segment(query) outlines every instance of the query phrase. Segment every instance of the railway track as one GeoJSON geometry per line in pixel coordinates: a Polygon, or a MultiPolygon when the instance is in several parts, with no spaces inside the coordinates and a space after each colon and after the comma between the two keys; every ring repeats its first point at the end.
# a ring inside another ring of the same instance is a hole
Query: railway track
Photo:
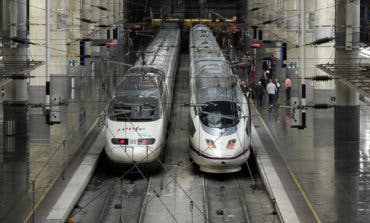
{"type": "MultiPolygon", "coordinates": [[[[93,222],[100,223],[114,223],[122,222],[133,223],[142,222],[142,217],[145,212],[145,202],[148,192],[150,186],[151,178],[143,178],[140,174],[136,173],[127,175],[124,177],[110,175],[99,169],[90,182],[80,200],[72,212],[70,217],[76,222],[83,223],[93,222]]],[[[101,167],[102,170],[107,168],[101,167]]]]}
{"type": "Polygon", "coordinates": [[[212,223],[220,223],[229,222],[238,223],[236,222],[245,223],[250,222],[245,197],[244,190],[241,186],[239,178],[240,173],[237,173],[229,175],[224,174],[220,175],[212,175],[206,174],[204,177],[204,194],[205,204],[207,216],[207,222],[212,223]]]}
{"type": "Polygon", "coordinates": [[[251,187],[255,182],[249,176],[248,171],[244,170],[238,173],[230,174],[205,174],[196,170],[189,160],[188,149],[188,108],[181,106],[189,101],[188,71],[189,59],[187,55],[183,53],[174,91],[174,97],[173,110],[171,116],[172,121],[166,145],[167,149],[165,168],[146,178],[140,173],[131,173],[121,177],[128,169],[114,175],[104,162],[100,162],[85,192],[71,214],[75,223],[96,222],[120,223],[125,222],[149,223],[156,222],[164,223],[181,222],[193,223],[246,222],[270,222],[277,223],[278,219],[272,215],[273,211],[273,206],[257,173],[254,173],[255,180],[259,182],[256,189],[251,187]]]}

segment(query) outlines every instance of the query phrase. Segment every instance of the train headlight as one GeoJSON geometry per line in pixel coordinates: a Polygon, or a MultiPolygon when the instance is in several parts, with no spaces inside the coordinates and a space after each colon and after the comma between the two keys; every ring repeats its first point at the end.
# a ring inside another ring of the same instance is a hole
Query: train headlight
{"type": "Polygon", "coordinates": [[[156,140],[153,138],[140,138],[142,139],[138,139],[138,144],[141,145],[149,145],[154,144],[156,140]]]}
{"type": "Polygon", "coordinates": [[[233,140],[229,140],[227,147],[229,149],[234,149],[236,141],[235,139],[231,139],[233,140]]]}
{"type": "Polygon", "coordinates": [[[128,139],[122,138],[112,138],[111,140],[112,144],[125,145],[129,144],[128,143],[128,139]]]}
{"type": "Polygon", "coordinates": [[[207,148],[209,149],[214,148],[215,148],[215,144],[214,144],[213,140],[206,139],[207,148]]]}

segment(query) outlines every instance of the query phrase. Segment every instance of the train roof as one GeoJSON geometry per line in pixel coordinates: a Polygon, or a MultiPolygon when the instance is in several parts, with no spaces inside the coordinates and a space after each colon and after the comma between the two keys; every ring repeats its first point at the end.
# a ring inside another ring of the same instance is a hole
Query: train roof
{"type": "Polygon", "coordinates": [[[114,95],[117,97],[127,95],[133,95],[139,97],[150,97],[159,98],[160,96],[159,91],[159,87],[158,87],[160,80],[159,76],[153,73],[130,73],[125,76],[124,77],[122,81],[117,85],[114,95]]]}
{"type": "Polygon", "coordinates": [[[194,77],[194,85],[197,103],[206,103],[214,101],[228,101],[237,103],[241,103],[243,100],[243,95],[237,84],[237,80],[233,73],[229,64],[222,52],[211,30],[207,25],[199,24],[192,28],[191,33],[191,40],[190,47],[192,51],[194,70],[193,79],[194,77]]]}
{"type": "Polygon", "coordinates": [[[206,88],[200,89],[197,91],[196,98],[196,102],[202,104],[203,104],[216,101],[228,101],[238,103],[242,103],[243,99],[243,95],[239,89],[238,88],[222,87],[210,87],[206,88]]]}
{"type": "Polygon", "coordinates": [[[116,100],[120,99],[125,100],[139,101],[144,100],[150,102],[154,100],[159,100],[160,96],[159,91],[158,89],[153,88],[151,89],[140,90],[128,89],[117,89],[115,93],[114,99],[116,100]]]}
{"type": "Polygon", "coordinates": [[[167,61],[172,59],[172,55],[176,49],[178,45],[178,40],[180,37],[180,30],[176,28],[172,28],[168,29],[164,29],[160,31],[142,54],[142,57],[140,57],[135,64],[134,67],[150,67],[158,69],[163,71],[167,70],[168,66],[167,61]]]}

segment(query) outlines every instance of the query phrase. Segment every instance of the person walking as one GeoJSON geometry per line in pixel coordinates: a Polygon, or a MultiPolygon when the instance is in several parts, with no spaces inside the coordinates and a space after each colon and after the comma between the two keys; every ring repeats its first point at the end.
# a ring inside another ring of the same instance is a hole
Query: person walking
{"type": "Polygon", "coordinates": [[[286,104],[289,105],[290,105],[291,91],[292,83],[291,85],[291,80],[289,79],[289,75],[287,75],[285,81],[284,85],[285,85],[286,100],[286,104]]]}
{"type": "Polygon", "coordinates": [[[271,109],[274,105],[275,101],[275,95],[277,90],[276,86],[273,82],[272,79],[269,79],[269,82],[266,87],[266,90],[268,94],[269,102],[269,106],[271,109]]]}
{"type": "Polygon", "coordinates": [[[280,85],[278,77],[277,79],[276,77],[274,83],[276,86],[277,90],[275,96],[275,101],[277,104],[279,96],[280,85]]]}
{"type": "Polygon", "coordinates": [[[260,79],[261,84],[264,89],[266,89],[267,81],[266,76],[263,74],[260,79]]]}
{"type": "Polygon", "coordinates": [[[255,90],[255,95],[257,103],[257,108],[260,109],[262,108],[262,105],[264,93],[265,89],[263,87],[261,83],[261,81],[258,81],[255,87],[254,92],[255,90]]]}
{"type": "Polygon", "coordinates": [[[240,86],[243,92],[243,94],[247,95],[245,94],[247,94],[248,87],[247,89],[247,84],[243,81],[241,81],[240,86]]]}

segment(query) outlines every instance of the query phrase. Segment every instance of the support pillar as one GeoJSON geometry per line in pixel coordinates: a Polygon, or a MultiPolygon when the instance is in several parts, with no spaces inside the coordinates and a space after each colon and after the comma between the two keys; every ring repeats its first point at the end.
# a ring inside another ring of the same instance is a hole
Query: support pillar
{"type": "MultiPolygon", "coordinates": [[[[347,0],[345,1],[341,1],[336,7],[336,44],[335,59],[335,63],[340,64],[355,64],[359,62],[357,58],[358,50],[357,46],[358,46],[360,34],[359,35],[360,17],[360,0],[347,0]]],[[[359,102],[359,95],[356,91],[349,87],[343,84],[339,81],[336,81],[336,104],[342,106],[358,106],[359,102]]]]}
{"type": "MultiPolygon", "coordinates": [[[[334,108],[334,130],[335,152],[335,166],[336,172],[344,173],[358,173],[360,166],[359,135],[360,129],[360,116],[359,95],[351,88],[338,81],[335,82],[336,91],[336,103],[337,107],[334,108]]],[[[356,46],[359,40],[359,21],[360,13],[359,9],[360,5],[359,0],[348,0],[344,1],[336,1],[336,43],[335,64],[354,64],[358,62],[357,57],[357,51],[356,46]]],[[[342,186],[341,190],[336,192],[337,194],[345,190],[349,197],[354,198],[353,203],[358,203],[359,196],[358,187],[358,183],[355,179],[350,177],[344,181],[340,178],[340,174],[337,180],[342,186]]],[[[348,216],[355,216],[350,208],[346,210],[338,206],[338,219],[349,220],[348,216]]],[[[343,202],[338,198],[337,203],[339,204],[343,202]]],[[[358,221],[357,219],[351,218],[350,221],[358,221]]]]}
{"type": "MultiPolygon", "coordinates": [[[[93,38],[98,39],[100,38],[100,32],[96,31],[101,28],[97,27],[95,27],[99,24],[101,24],[100,17],[101,10],[100,10],[95,6],[100,6],[100,0],[91,0],[91,6],[92,4],[91,11],[91,20],[95,22],[94,24],[90,24],[93,26],[93,32],[95,32],[93,38]]],[[[92,54],[95,56],[99,55],[100,49],[101,48],[97,46],[93,46],[95,47],[92,47],[92,54]]]]}
{"type": "Polygon", "coordinates": [[[80,43],[79,39],[81,38],[80,33],[80,29],[81,25],[80,20],[80,14],[81,8],[80,1],[73,0],[69,0],[68,3],[68,7],[67,5],[66,10],[68,13],[68,17],[67,24],[69,24],[71,28],[66,29],[67,33],[67,42],[68,44],[67,49],[68,53],[67,56],[68,60],[80,61],[79,54],[80,56],[80,43]]]}
{"type": "Polygon", "coordinates": [[[298,4],[297,0],[285,0],[284,3],[284,9],[285,15],[284,15],[287,31],[289,31],[293,32],[298,31],[299,25],[298,13],[297,8],[298,10],[298,4]]]}
{"type": "MultiPolygon", "coordinates": [[[[8,0],[3,2],[3,9],[2,13],[3,19],[3,35],[6,37],[11,38],[15,37],[24,40],[28,40],[27,29],[27,0],[13,1],[8,0]]],[[[4,44],[3,49],[4,59],[3,59],[6,64],[10,64],[13,62],[28,62],[27,44],[22,44],[7,40],[4,44]]],[[[12,82],[14,83],[12,92],[13,98],[9,99],[17,103],[24,103],[28,100],[27,87],[27,83],[26,79],[17,79],[12,82]]],[[[28,73],[24,73],[20,76],[28,75],[28,73]]]]}
{"type": "MultiPolygon", "coordinates": [[[[82,18],[88,19],[94,21],[92,18],[91,13],[92,8],[91,5],[91,0],[82,0],[82,18]]],[[[89,37],[90,32],[91,34],[91,29],[93,25],[90,23],[85,23],[81,22],[81,33],[82,37],[89,37]]],[[[91,55],[91,42],[87,41],[85,42],[86,48],[86,55],[91,55]]]]}
{"type": "MultiPolygon", "coordinates": [[[[314,40],[326,38],[335,37],[335,17],[336,13],[334,8],[331,6],[335,5],[336,0],[328,0],[324,1],[320,0],[316,0],[315,4],[317,9],[313,11],[314,15],[314,40]]],[[[334,81],[323,81],[319,82],[314,82],[313,91],[313,97],[314,103],[331,103],[331,97],[335,96],[335,86],[334,81]]],[[[321,64],[334,63],[335,60],[332,55],[335,55],[335,41],[330,41],[332,42],[322,44],[316,48],[316,54],[312,57],[318,59],[314,60],[315,64],[321,64]]],[[[317,68],[313,68],[315,73],[312,75],[328,75],[325,72],[317,68]]],[[[321,114],[326,111],[322,111],[321,114]]]]}
{"type": "MultiPolygon", "coordinates": [[[[108,11],[102,10],[100,10],[100,15],[99,22],[100,20],[99,24],[104,25],[109,25],[108,22],[108,11]]],[[[107,38],[107,28],[102,28],[104,27],[98,29],[100,29],[100,38],[105,39],[107,38]]],[[[109,11],[108,5],[108,1],[110,0],[100,0],[100,6],[107,8],[109,11]]]]}
{"type": "Polygon", "coordinates": [[[113,24],[114,24],[118,27],[120,23],[122,23],[119,18],[119,14],[123,12],[121,11],[124,10],[120,8],[120,0],[113,0],[113,6],[112,4],[113,10],[113,24]]]}

